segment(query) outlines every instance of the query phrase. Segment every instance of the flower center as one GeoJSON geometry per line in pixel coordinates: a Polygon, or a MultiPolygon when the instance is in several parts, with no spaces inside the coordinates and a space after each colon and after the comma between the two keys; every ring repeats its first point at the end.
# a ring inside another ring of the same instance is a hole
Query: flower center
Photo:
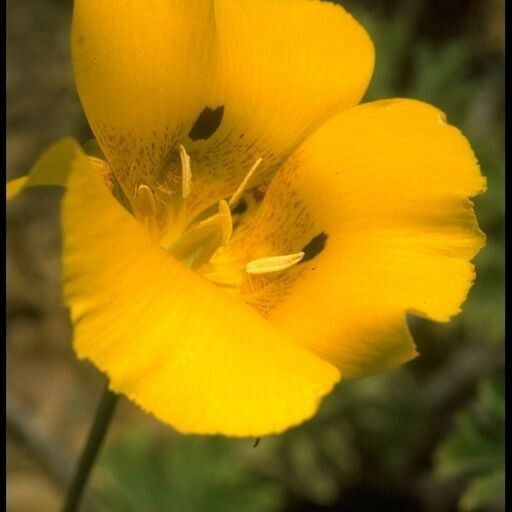
{"type": "Polygon", "coordinates": [[[134,215],[160,244],[173,255],[192,269],[201,273],[207,278],[219,286],[238,287],[244,274],[265,274],[284,270],[300,262],[304,256],[304,252],[260,258],[236,265],[231,262],[224,262],[222,271],[212,270],[208,264],[213,256],[222,248],[226,247],[230,241],[233,233],[233,213],[247,189],[250,180],[262,162],[262,158],[258,158],[248,171],[237,189],[228,200],[220,200],[215,210],[207,216],[203,215],[196,221],[184,229],[179,227],[187,224],[184,217],[185,205],[193,190],[193,177],[191,159],[184,146],[179,143],[178,148],[181,167],[181,194],[174,193],[161,186],[152,188],[144,184],[136,186],[131,204],[134,215]]]}

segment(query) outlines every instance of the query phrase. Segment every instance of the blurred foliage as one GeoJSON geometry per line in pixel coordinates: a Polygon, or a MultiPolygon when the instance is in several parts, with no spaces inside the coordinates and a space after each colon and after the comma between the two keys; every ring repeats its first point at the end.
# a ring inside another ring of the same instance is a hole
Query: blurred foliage
{"type": "Polygon", "coordinates": [[[174,512],[196,512],[200,511],[217,512],[277,512],[281,507],[283,491],[275,484],[260,481],[247,471],[233,453],[233,444],[222,438],[201,437],[193,436],[162,440],[151,438],[147,432],[136,431],[131,433],[110,447],[103,461],[103,468],[107,473],[101,495],[110,512],[139,512],[143,511],[174,512]]]}
{"type": "Polygon", "coordinates": [[[476,403],[465,408],[457,414],[454,429],[439,446],[436,453],[436,472],[441,478],[464,476],[469,477],[469,483],[460,500],[460,509],[466,511],[480,510],[487,505],[497,502],[503,505],[505,488],[504,459],[505,404],[504,399],[504,378],[498,377],[482,381],[479,385],[476,403]]]}
{"type": "Polygon", "coordinates": [[[288,487],[312,503],[335,504],[344,490],[363,479],[383,478],[390,483],[398,483],[408,466],[410,456],[415,452],[418,434],[422,427],[422,409],[417,394],[417,384],[407,372],[396,371],[355,382],[345,382],[331,395],[326,399],[317,416],[311,421],[276,438],[273,459],[268,458],[267,465],[275,468],[274,476],[287,483],[288,487]],[[368,460],[373,460],[372,468],[365,467],[368,460]]]}

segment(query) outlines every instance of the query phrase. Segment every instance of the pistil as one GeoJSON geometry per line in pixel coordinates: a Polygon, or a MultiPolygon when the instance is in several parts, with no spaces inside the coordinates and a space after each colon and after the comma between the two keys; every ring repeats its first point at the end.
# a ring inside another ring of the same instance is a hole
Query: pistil
{"type": "Polygon", "coordinates": [[[227,245],[230,239],[233,228],[231,212],[226,200],[220,200],[218,207],[218,212],[199,222],[189,230],[178,240],[170,247],[170,252],[176,257],[183,261],[188,261],[192,269],[197,269],[207,263],[218,248],[227,245]]]}

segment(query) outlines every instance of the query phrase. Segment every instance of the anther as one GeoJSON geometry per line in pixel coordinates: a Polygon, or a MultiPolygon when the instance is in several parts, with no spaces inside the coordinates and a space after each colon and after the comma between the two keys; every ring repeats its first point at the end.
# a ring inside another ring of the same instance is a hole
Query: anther
{"type": "Polygon", "coordinates": [[[231,212],[228,203],[224,200],[219,201],[218,209],[220,216],[220,225],[222,233],[222,245],[225,246],[227,245],[231,237],[233,230],[233,225],[231,212]]]}
{"type": "Polygon", "coordinates": [[[182,197],[186,198],[190,195],[192,183],[192,177],[190,161],[190,157],[187,152],[183,145],[179,144],[178,147],[180,155],[181,164],[182,170],[182,197]]]}
{"type": "Polygon", "coordinates": [[[250,169],[244,178],[242,182],[238,188],[232,196],[229,201],[229,206],[233,206],[242,196],[246,188],[249,181],[256,170],[260,165],[263,159],[260,156],[250,169]]]}
{"type": "Polygon", "coordinates": [[[146,185],[139,185],[135,192],[134,200],[134,204],[136,211],[141,217],[146,218],[153,217],[156,213],[156,203],[154,195],[150,188],[146,185]]]}
{"type": "Polygon", "coordinates": [[[302,252],[292,254],[256,259],[249,262],[245,265],[245,271],[250,274],[261,274],[275,272],[284,270],[300,262],[306,253],[302,252]]]}

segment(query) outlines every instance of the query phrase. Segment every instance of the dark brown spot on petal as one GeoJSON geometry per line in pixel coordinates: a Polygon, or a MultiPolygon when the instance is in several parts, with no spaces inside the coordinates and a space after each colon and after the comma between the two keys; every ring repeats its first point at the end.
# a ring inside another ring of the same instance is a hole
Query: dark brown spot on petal
{"type": "Polygon", "coordinates": [[[262,186],[253,187],[250,191],[254,199],[257,203],[261,202],[264,198],[266,193],[266,189],[262,186]]]}
{"type": "Polygon", "coordinates": [[[195,122],[188,135],[193,141],[200,140],[205,140],[212,136],[221,124],[224,112],[224,106],[222,105],[212,110],[208,107],[205,107],[195,122]]]}
{"type": "Polygon", "coordinates": [[[247,210],[248,206],[247,202],[243,199],[242,200],[238,202],[238,203],[232,210],[232,214],[242,214],[247,210]]]}
{"type": "Polygon", "coordinates": [[[311,240],[302,250],[305,254],[303,258],[298,264],[301,264],[312,259],[318,255],[325,247],[328,236],[323,232],[311,239],[311,240]]]}

